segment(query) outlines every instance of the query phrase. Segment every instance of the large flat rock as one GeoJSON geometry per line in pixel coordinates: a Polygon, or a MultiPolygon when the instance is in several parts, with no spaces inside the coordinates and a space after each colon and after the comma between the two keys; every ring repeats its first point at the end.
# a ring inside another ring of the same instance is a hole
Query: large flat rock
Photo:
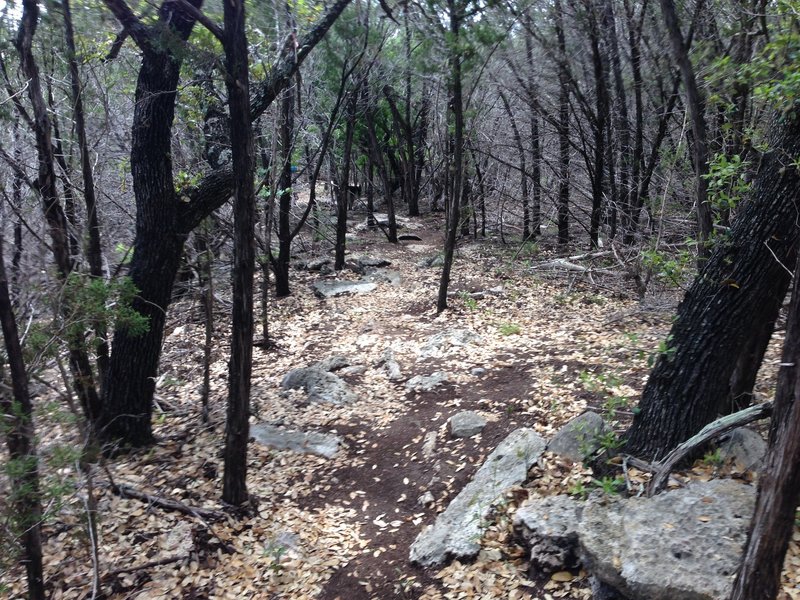
{"type": "Polygon", "coordinates": [[[438,516],[434,524],[422,531],[411,546],[409,558],[413,562],[426,567],[433,567],[441,565],[451,558],[468,558],[476,555],[480,550],[480,540],[488,524],[487,519],[494,504],[503,498],[506,490],[526,480],[529,467],[543,454],[546,442],[531,429],[523,428],[513,432],[497,446],[478,470],[473,478],[450,504],[445,511],[438,516]]]}
{"type": "Polygon", "coordinates": [[[665,492],[652,498],[633,498],[606,503],[588,502],[584,508],[579,530],[582,557],[585,567],[601,580],[632,600],[724,600],[729,597],[734,577],[740,560],[755,502],[755,487],[732,480],[715,480],[694,483],[683,489],[665,492]]]}
{"type": "Polygon", "coordinates": [[[255,441],[263,445],[280,450],[288,450],[299,453],[312,454],[326,458],[332,458],[339,449],[342,440],[338,435],[314,432],[288,431],[269,424],[258,424],[251,427],[250,432],[255,441]]]}

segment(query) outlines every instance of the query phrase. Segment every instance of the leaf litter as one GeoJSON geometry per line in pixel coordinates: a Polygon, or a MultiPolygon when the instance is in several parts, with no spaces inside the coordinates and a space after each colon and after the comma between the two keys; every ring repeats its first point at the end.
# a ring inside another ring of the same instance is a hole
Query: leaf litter
{"type": "MultiPolygon", "coordinates": [[[[546,437],[588,408],[606,413],[617,431],[623,431],[648,374],[647,356],[667,334],[673,303],[649,308],[627,297],[617,282],[567,280],[561,274],[529,273],[512,261],[513,248],[471,242],[458,249],[449,310],[437,316],[434,309],[439,270],[418,268],[420,255],[437,253],[441,236],[427,224],[417,231],[423,243],[393,246],[365,233],[353,253],[385,256],[403,277],[399,286],[381,282],[373,293],[319,300],[308,286],[319,274],[293,272],[293,296],[271,302],[269,320],[276,349],[254,349],[251,423],[266,422],[296,430],[332,432],[344,437],[342,449],[332,460],[249,444],[247,485],[254,499],[251,515],[213,520],[169,511],[111,493],[102,471],[95,472],[99,533],[100,584],[106,598],[312,598],[352,600],[363,598],[586,600],[592,596],[586,572],[560,571],[548,576],[530,572],[524,549],[514,540],[513,513],[526,498],[570,492],[592,486],[592,470],[547,453],[531,470],[528,483],[509,492],[482,539],[480,555],[472,562],[453,561],[439,571],[425,571],[407,563],[409,544],[448,505],[499,441],[514,429],[526,425],[546,437]],[[281,391],[279,382],[290,369],[309,365],[335,354],[364,367],[342,375],[359,399],[346,405],[308,404],[302,391],[281,391]],[[446,423],[450,415],[469,408],[489,420],[483,432],[468,439],[450,439],[446,423]],[[424,345],[438,332],[458,328],[478,333],[480,342],[446,344],[432,351],[424,345]],[[403,386],[408,377],[447,372],[447,382],[429,392],[407,392],[403,386]],[[388,347],[404,376],[395,383],[379,365],[388,347]],[[626,399],[610,408],[609,398],[626,399]]],[[[199,306],[184,300],[172,308],[158,384],[154,428],[159,444],[146,451],[109,461],[105,467],[115,483],[202,509],[220,510],[228,347],[223,308],[217,308],[215,360],[211,368],[211,424],[205,429],[200,422],[199,391],[202,379],[202,325],[199,306]]],[[[49,505],[44,530],[45,573],[52,599],[92,598],[92,558],[86,534],[83,479],[70,464],[48,473],[48,456],[58,445],[79,444],[74,428],[41,409],[38,414],[45,478],[68,483],[59,501],[49,505]]],[[[786,559],[781,600],[800,600],[800,531],[795,530],[786,559]]],[[[722,474],[751,477],[728,466],[700,464],[676,477],[706,479],[722,474]]],[[[774,340],[757,391],[766,395],[772,386],[781,342],[774,340]]],[[[24,595],[24,573],[12,565],[0,577],[11,597],[24,595]]],[[[643,487],[650,476],[629,467],[629,485],[643,487]]]]}

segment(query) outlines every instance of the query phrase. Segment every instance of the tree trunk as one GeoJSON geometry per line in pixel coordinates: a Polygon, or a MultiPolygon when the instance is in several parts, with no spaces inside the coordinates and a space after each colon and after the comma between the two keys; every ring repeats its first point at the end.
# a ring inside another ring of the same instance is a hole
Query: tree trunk
{"type": "Polygon", "coordinates": [[[594,137],[594,156],[592,168],[592,204],[590,222],[590,240],[592,248],[597,248],[599,244],[599,237],[604,197],[604,181],[608,108],[608,91],[605,61],[600,48],[600,33],[598,20],[596,12],[595,0],[588,0],[586,6],[589,23],[589,36],[592,53],[592,61],[595,89],[595,111],[593,127],[594,137]]]}
{"type": "Polygon", "coordinates": [[[226,71],[234,180],[234,243],[233,302],[231,336],[231,356],[229,364],[229,390],[226,425],[226,435],[222,500],[231,505],[238,506],[249,500],[246,483],[253,339],[253,284],[255,269],[255,195],[254,191],[255,151],[253,131],[250,125],[248,50],[245,29],[245,0],[227,0],[224,4],[226,71]]]}
{"type": "Polygon", "coordinates": [[[780,591],[782,567],[795,524],[796,510],[800,501],[800,378],[797,373],[800,368],[800,262],[794,273],[794,287],[775,398],[769,438],[769,448],[758,481],[758,497],[746,547],[730,600],[774,600],[780,591]]]}
{"type": "Polygon", "coordinates": [[[669,34],[674,59],[679,67],[686,92],[686,102],[689,113],[693,138],[693,160],[695,172],[695,198],[697,214],[698,242],[698,256],[701,261],[708,257],[710,249],[708,245],[712,231],[712,214],[708,199],[708,185],[706,177],[708,170],[708,154],[705,115],[705,101],[696,80],[695,74],[681,30],[675,5],[673,0],[660,0],[663,17],[669,34]]]}
{"type": "Polygon", "coordinates": [[[775,320],[791,279],[789,269],[793,267],[797,256],[798,229],[796,221],[800,203],[800,173],[795,169],[785,168],[785,157],[800,155],[800,122],[795,119],[775,117],[770,128],[770,150],[764,154],[751,196],[732,228],[727,241],[719,243],[680,305],[663,353],[659,357],[647,383],[636,415],[628,434],[627,449],[632,454],[658,459],[714,419],[719,408],[728,398],[730,381],[739,355],[749,339],[757,335],[760,329],[775,320]]]}
{"type": "Polygon", "coordinates": [[[16,468],[12,469],[10,498],[13,502],[15,525],[21,534],[28,587],[28,599],[33,600],[44,600],[46,596],[44,583],[41,536],[41,524],[42,516],[38,469],[38,459],[35,446],[35,430],[33,420],[33,408],[29,393],[27,375],[15,317],[13,312],[3,256],[3,237],[0,229],[0,325],[2,329],[7,359],[10,367],[12,399],[8,398],[5,391],[0,391],[0,400],[4,421],[3,426],[10,458],[16,468]]]}
{"type": "Polygon", "coordinates": [[[340,270],[344,268],[345,258],[349,188],[350,166],[354,136],[356,113],[356,106],[358,98],[358,88],[350,92],[351,96],[348,100],[346,112],[346,117],[343,162],[336,195],[337,209],[337,219],[335,253],[334,270],[340,270]]]}
{"type": "Polygon", "coordinates": [[[531,236],[531,223],[529,205],[529,197],[528,178],[526,162],[526,155],[521,136],[511,107],[505,94],[501,91],[500,97],[509,119],[510,124],[512,129],[513,137],[519,156],[520,165],[522,206],[523,214],[523,241],[527,241],[531,236]]]}
{"type": "Polygon", "coordinates": [[[437,304],[437,312],[440,313],[447,308],[447,295],[459,224],[460,210],[460,197],[462,190],[463,166],[463,137],[464,123],[462,89],[462,73],[460,40],[461,8],[456,0],[447,0],[448,13],[450,20],[449,60],[450,64],[451,90],[450,108],[452,113],[453,122],[452,153],[451,157],[452,181],[450,199],[447,214],[447,227],[444,251],[444,262],[441,275],[437,304]]]}
{"type": "Polygon", "coordinates": [[[289,276],[289,270],[291,247],[291,226],[290,221],[292,198],[292,179],[291,162],[294,131],[294,90],[288,89],[283,92],[281,100],[281,122],[280,126],[281,168],[279,180],[278,227],[279,250],[278,255],[273,262],[275,275],[276,297],[284,297],[290,295],[289,276]]]}
{"type": "MultiPolygon", "coordinates": [[[[569,243],[569,206],[570,184],[570,143],[569,139],[570,121],[569,78],[564,65],[559,65],[559,125],[558,129],[559,145],[559,176],[558,199],[558,241],[562,246],[569,243]]],[[[559,54],[562,61],[567,61],[567,56],[563,23],[563,12],[561,0],[554,0],[555,24],[559,54]]]]}
{"type": "MultiPolygon", "coordinates": [[[[59,200],[56,183],[55,160],[49,114],[43,95],[39,73],[32,50],[32,42],[38,25],[39,9],[37,0],[24,0],[22,17],[15,45],[20,55],[22,71],[28,80],[28,95],[32,106],[34,118],[33,124],[38,160],[38,185],[50,237],[52,241],[51,247],[59,278],[62,284],[66,284],[73,267],[69,248],[67,219],[59,200]]],[[[81,335],[70,335],[67,342],[74,387],[87,417],[94,424],[100,411],[100,404],[88,355],[81,335]]],[[[72,320],[74,308],[70,298],[65,297],[60,304],[61,313],[67,321],[72,320]]]]}
{"type": "MultiPolygon", "coordinates": [[[[91,159],[85,125],[85,114],[83,106],[82,89],[76,56],[73,27],[69,0],[62,0],[62,4],[73,106],[73,114],[80,155],[85,205],[87,213],[88,235],[87,255],[91,276],[99,280],[103,279],[101,236],[91,159]]],[[[107,326],[105,322],[98,320],[93,325],[98,342],[96,347],[98,374],[98,384],[101,388],[108,370],[109,352],[107,326]]]]}
{"type": "MultiPolygon", "coordinates": [[[[137,208],[136,234],[129,276],[139,291],[131,306],[149,320],[147,333],[135,335],[125,328],[116,329],[108,375],[103,390],[103,410],[100,421],[102,436],[109,442],[117,442],[125,448],[152,444],[151,416],[154,387],[164,330],[165,315],[186,236],[205,218],[229,199],[233,188],[233,177],[230,169],[219,169],[211,172],[183,197],[189,202],[180,202],[175,193],[172,180],[171,146],[172,126],[182,51],[174,54],[158,40],[162,29],[170,26],[179,39],[187,39],[194,23],[174,2],[166,0],[159,11],[159,23],[151,29],[142,23],[120,3],[110,0],[104,1],[141,48],[143,56],[138,78],[132,133],[131,165],[137,208]]],[[[352,0],[337,0],[309,33],[300,40],[297,50],[274,65],[253,95],[250,118],[251,122],[263,113],[290,81],[304,60],[352,0]]],[[[203,0],[189,0],[192,5],[198,8],[203,0]]]]}

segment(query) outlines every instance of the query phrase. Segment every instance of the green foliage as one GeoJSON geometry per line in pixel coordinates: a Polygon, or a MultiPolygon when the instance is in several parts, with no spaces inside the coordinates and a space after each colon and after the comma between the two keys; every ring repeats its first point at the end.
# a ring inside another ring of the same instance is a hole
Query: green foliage
{"type": "Polygon", "coordinates": [[[716,467],[720,467],[724,462],[720,449],[718,448],[711,451],[707,452],[704,456],[702,460],[703,463],[709,466],[716,467]]]}
{"type": "Polygon", "coordinates": [[[625,483],[624,477],[619,476],[615,477],[605,476],[600,479],[593,479],[592,483],[606,495],[609,496],[617,495],[624,489],[625,483]]]}
{"type": "Polygon", "coordinates": [[[500,325],[499,324],[498,329],[499,333],[504,336],[517,335],[522,331],[519,325],[511,323],[504,323],[500,325]]]}
{"type": "Polygon", "coordinates": [[[466,308],[470,310],[477,310],[478,306],[478,300],[472,296],[468,292],[464,291],[460,293],[460,297],[466,308]]]}
{"type": "Polygon", "coordinates": [[[568,489],[568,494],[578,497],[580,499],[585,499],[588,495],[589,491],[583,481],[577,481],[571,485],[568,489]]]}
{"type": "Polygon", "coordinates": [[[77,336],[82,339],[89,323],[98,322],[113,322],[116,329],[125,329],[130,335],[137,336],[146,332],[149,327],[148,319],[136,311],[132,306],[138,290],[128,276],[109,283],[80,273],[72,273],[66,281],[65,294],[73,308],[71,317],[67,324],[67,335],[77,336]]]}
{"type": "Polygon", "coordinates": [[[667,361],[672,361],[677,350],[673,345],[672,347],[673,338],[672,334],[669,334],[666,339],[660,341],[656,350],[648,359],[648,366],[652,368],[659,357],[664,357],[667,361]]]}
{"type": "Polygon", "coordinates": [[[686,249],[674,254],[670,254],[655,248],[641,250],[640,259],[645,269],[653,273],[659,281],[669,286],[681,287],[685,281],[693,276],[696,259],[693,253],[686,249]]]}
{"type": "Polygon", "coordinates": [[[709,199],[715,209],[719,210],[730,211],[736,208],[741,199],[749,193],[751,185],[745,178],[748,162],[742,160],[738,154],[729,158],[722,153],[717,153],[709,163],[709,173],[705,176],[708,180],[709,199]]]}

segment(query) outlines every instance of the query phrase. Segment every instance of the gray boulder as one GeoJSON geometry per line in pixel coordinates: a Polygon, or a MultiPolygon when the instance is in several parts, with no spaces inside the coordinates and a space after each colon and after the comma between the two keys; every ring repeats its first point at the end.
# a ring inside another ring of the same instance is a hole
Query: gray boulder
{"type": "Polygon", "coordinates": [[[470,437],[479,433],[483,430],[487,422],[485,418],[473,411],[461,411],[448,419],[448,423],[451,437],[458,438],[470,437]]]}
{"type": "Polygon", "coordinates": [[[337,376],[318,367],[308,367],[295,369],[286,374],[281,383],[281,387],[286,390],[293,389],[303,389],[308,395],[309,402],[329,402],[335,404],[343,404],[355,401],[357,397],[343,380],[337,376]]]}
{"type": "Polygon", "coordinates": [[[523,428],[511,433],[489,456],[473,478],[450,504],[445,511],[438,516],[434,524],[428,527],[419,534],[410,549],[410,560],[425,567],[433,567],[441,565],[451,558],[471,558],[480,552],[480,540],[488,525],[487,520],[494,505],[503,498],[506,490],[526,480],[529,467],[542,455],[546,442],[531,429],[523,428]]]}
{"type": "Polygon", "coordinates": [[[601,416],[593,412],[586,412],[571,420],[558,431],[549,444],[547,450],[556,454],[577,462],[593,454],[599,448],[598,437],[610,430],[603,420],[601,416]]]}
{"type": "Polygon", "coordinates": [[[417,267],[420,269],[428,268],[441,267],[444,265],[444,257],[438,254],[433,256],[424,258],[417,263],[417,267]]]}
{"type": "Polygon", "coordinates": [[[518,509],[514,517],[514,526],[518,536],[530,547],[531,571],[548,574],[566,569],[576,568],[579,563],[579,548],[578,529],[584,504],[569,496],[559,495],[531,500],[518,509]]]}
{"type": "Polygon", "coordinates": [[[382,366],[390,381],[400,381],[403,377],[400,365],[395,359],[393,350],[387,347],[379,359],[374,362],[375,366],[380,367],[382,366]]]}
{"type": "Polygon", "coordinates": [[[363,281],[317,281],[311,286],[317,296],[321,298],[329,298],[347,294],[361,294],[373,291],[378,287],[375,283],[363,281]]]}
{"type": "Polygon", "coordinates": [[[408,380],[405,385],[406,390],[410,392],[428,392],[448,381],[448,377],[444,372],[438,371],[428,375],[417,375],[408,380]]]}
{"type": "Polygon", "coordinates": [[[400,272],[381,268],[375,269],[370,268],[365,272],[367,273],[363,280],[375,283],[387,283],[393,286],[399,286],[402,282],[402,276],[400,272]]]}
{"type": "Polygon", "coordinates": [[[391,265],[391,261],[381,257],[363,257],[363,256],[356,259],[363,267],[368,268],[377,268],[386,267],[391,265]]]}
{"type": "Polygon", "coordinates": [[[280,450],[289,450],[299,453],[312,454],[326,458],[332,458],[339,449],[341,442],[341,437],[331,434],[312,432],[287,431],[268,424],[258,424],[250,428],[251,436],[260,444],[280,450]]]}
{"type": "Polygon", "coordinates": [[[596,577],[630,599],[667,600],[723,600],[729,597],[733,581],[741,556],[755,502],[755,488],[732,480],[715,480],[694,483],[683,489],[666,492],[652,498],[633,498],[608,502],[588,502],[584,508],[579,530],[583,565],[596,577]]]}
{"type": "Polygon", "coordinates": [[[723,460],[732,460],[738,465],[747,470],[755,470],[760,467],[767,450],[767,443],[759,433],[748,428],[741,427],[732,431],[722,443],[719,447],[720,455],[723,460]]]}

